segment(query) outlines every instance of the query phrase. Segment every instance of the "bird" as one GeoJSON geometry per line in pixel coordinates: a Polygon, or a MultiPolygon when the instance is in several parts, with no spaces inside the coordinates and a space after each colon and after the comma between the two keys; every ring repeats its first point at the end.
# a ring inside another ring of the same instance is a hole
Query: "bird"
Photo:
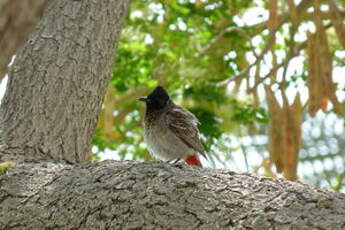
{"type": "Polygon", "coordinates": [[[200,161],[199,156],[201,155],[206,158],[206,155],[200,142],[199,137],[199,131],[197,127],[200,123],[193,113],[175,104],[171,99],[167,91],[162,86],[158,86],[146,97],[140,97],[138,100],[146,103],[146,109],[144,119],[144,140],[150,153],[156,158],[169,162],[182,159],[189,165],[203,167],[200,161]]]}

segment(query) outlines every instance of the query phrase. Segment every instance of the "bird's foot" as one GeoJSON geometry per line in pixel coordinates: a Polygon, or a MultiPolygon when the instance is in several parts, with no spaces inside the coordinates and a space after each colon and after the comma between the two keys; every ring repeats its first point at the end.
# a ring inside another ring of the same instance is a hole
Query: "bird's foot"
{"type": "Polygon", "coordinates": [[[179,158],[175,159],[173,159],[166,162],[170,164],[175,164],[179,162],[181,159],[179,158]]]}

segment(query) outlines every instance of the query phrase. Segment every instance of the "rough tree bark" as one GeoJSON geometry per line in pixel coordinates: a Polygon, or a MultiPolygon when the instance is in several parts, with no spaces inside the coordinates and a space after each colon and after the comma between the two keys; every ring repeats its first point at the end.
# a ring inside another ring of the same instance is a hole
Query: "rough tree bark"
{"type": "Polygon", "coordinates": [[[4,76],[7,71],[8,64],[10,63],[12,57],[19,48],[23,45],[29,34],[32,30],[36,22],[41,16],[44,10],[50,1],[51,0],[32,0],[28,1],[18,0],[2,0],[0,3],[0,49],[1,53],[0,58],[0,83],[4,76]]]}
{"type": "Polygon", "coordinates": [[[202,169],[183,165],[171,165],[164,163],[150,163],[105,161],[97,164],[72,165],[47,163],[30,163],[20,164],[9,170],[7,175],[0,176],[0,229],[117,229],[121,230],[132,229],[179,229],[183,230],[196,229],[251,229],[255,230],[290,229],[300,230],[305,229],[334,230],[345,229],[345,195],[330,191],[319,189],[300,183],[277,179],[259,178],[249,174],[238,174],[225,170],[202,169]]]}
{"type": "Polygon", "coordinates": [[[0,113],[0,125],[1,129],[0,144],[0,161],[6,160],[41,159],[60,159],[70,162],[85,162],[90,149],[90,142],[96,123],[97,118],[111,73],[116,41],[118,38],[122,23],[129,4],[129,0],[106,0],[100,1],[86,0],[78,1],[60,0],[51,2],[43,18],[37,26],[29,41],[18,55],[12,68],[9,73],[8,89],[2,102],[0,113]]]}
{"type": "Polygon", "coordinates": [[[118,162],[110,161],[94,164],[75,164],[85,162],[97,116],[110,74],[115,45],[123,18],[129,4],[126,0],[59,0],[53,2],[28,43],[18,56],[11,72],[7,92],[1,106],[0,160],[14,160],[19,162],[5,174],[0,174],[0,229],[206,229],[253,229],[257,230],[278,229],[345,229],[345,196],[334,192],[314,188],[300,183],[256,177],[248,174],[237,174],[224,170],[204,169],[182,165],[172,165],[161,163],[118,162]],[[75,163],[69,165],[65,161],[75,163]]]}

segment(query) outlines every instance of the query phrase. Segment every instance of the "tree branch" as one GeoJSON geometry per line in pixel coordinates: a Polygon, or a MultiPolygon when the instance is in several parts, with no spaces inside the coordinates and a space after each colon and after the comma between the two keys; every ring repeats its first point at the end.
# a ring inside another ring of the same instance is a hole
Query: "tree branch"
{"type": "Polygon", "coordinates": [[[290,61],[290,60],[298,55],[302,49],[306,48],[307,43],[306,41],[296,46],[295,50],[289,53],[288,57],[282,62],[274,66],[273,67],[268,74],[263,77],[258,79],[255,83],[254,86],[247,90],[250,91],[248,92],[255,90],[256,87],[261,83],[274,74],[282,67],[286,66],[290,61]]]}
{"type": "MultiPolygon", "coordinates": [[[[311,0],[302,0],[302,2],[297,6],[296,7],[296,12],[300,19],[302,20],[304,15],[306,14],[305,11],[312,5],[313,1],[311,0]]],[[[251,26],[249,26],[253,31],[252,35],[255,36],[255,35],[260,33],[267,28],[267,21],[265,21],[251,26]]],[[[291,18],[290,12],[286,12],[278,16],[278,27],[282,26],[284,23],[288,22],[291,18]]]]}
{"type": "Polygon", "coordinates": [[[180,164],[152,163],[104,161],[96,164],[70,165],[45,162],[41,163],[19,163],[5,174],[0,175],[0,229],[125,229],[268,229],[326,229],[339,230],[345,228],[345,195],[327,190],[319,189],[297,182],[291,182],[280,179],[261,178],[248,174],[240,174],[225,170],[201,169],[180,164]]]}
{"type": "Polygon", "coordinates": [[[51,0],[33,0],[29,1],[13,0],[2,0],[0,4],[0,48],[1,52],[0,59],[0,82],[7,72],[7,69],[12,57],[16,52],[24,43],[37,21],[40,17],[50,1],[51,0]]]}

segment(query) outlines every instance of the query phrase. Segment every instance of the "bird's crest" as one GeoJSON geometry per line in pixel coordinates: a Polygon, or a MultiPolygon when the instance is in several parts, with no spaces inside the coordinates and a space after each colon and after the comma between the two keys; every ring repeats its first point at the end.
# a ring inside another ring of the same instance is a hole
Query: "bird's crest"
{"type": "Polygon", "coordinates": [[[159,86],[155,88],[148,96],[148,98],[153,99],[158,99],[169,100],[170,98],[168,93],[163,87],[159,86]]]}

